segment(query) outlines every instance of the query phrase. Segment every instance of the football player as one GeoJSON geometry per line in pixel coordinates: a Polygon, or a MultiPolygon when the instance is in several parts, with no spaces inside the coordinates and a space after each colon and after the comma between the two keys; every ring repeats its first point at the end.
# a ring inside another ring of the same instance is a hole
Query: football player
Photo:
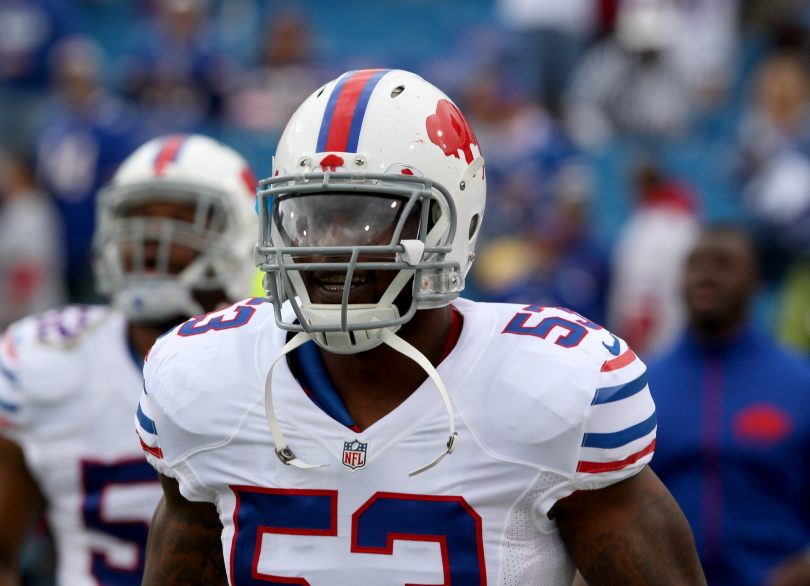
{"type": "Polygon", "coordinates": [[[148,525],[161,494],[157,475],[144,459],[131,422],[143,385],[141,361],[158,336],[177,323],[245,297],[250,286],[257,224],[255,212],[255,180],[244,159],[233,150],[207,137],[177,135],[152,140],[135,151],[120,167],[109,186],[99,193],[97,228],[94,241],[98,286],[112,300],[109,306],[68,306],[12,324],[0,340],[0,584],[18,584],[16,561],[22,541],[42,506],[56,543],[58,583],[63,586],[141,584],[148,525]]]}
{"type": "Polygon", "coordinates": [[[642,363],[622,340],[570,310],[538,306],[476,303],[460,299],[484,213],[486,172],[476,136],[454,102],[415,74],[396,70],[351,71],[314,92],[293,115],[279,142],[271,177],[260,182],[258,260],[268,294],[264,303],[255,299],[188,321],[157,341],[145,366],[145,388],[135,422],[150,461],[160,473],[164,494],[151,528],[144,584],[308,584],[313,586],[433,584],[570,585],[577,567],[591,584],[705,584],[687,523],[671,496],[647,466],[655,449],[656,417],[642,363]]]}

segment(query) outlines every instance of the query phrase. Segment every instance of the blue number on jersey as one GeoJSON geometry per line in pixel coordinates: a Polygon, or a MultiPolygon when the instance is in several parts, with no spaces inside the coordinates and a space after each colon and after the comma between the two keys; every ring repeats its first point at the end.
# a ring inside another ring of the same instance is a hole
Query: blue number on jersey
{"type": "MultiPolygon", "coordinates": [[[[444,573],[444,583],[456,586],[480,586],[486,584],[486,579],[481,518],[462,497],[421,495],[377,492],[352,515],[352,552],[392,555],[394,540],[434,541],[440,544],[444,573]]],[[[234,585],[264,584],[309,586],[305,579],[264,574],[258,571],[262,535],[269,533],[320,536],[337,536],[337,492],[332,490],[293,490],[232,486],[236,497],[235,528],[231,556],[231,574],[234,585]]]]}
{"type": "Polygon", "coordinates": [[[525,324],[530,319],[530,314],[518,313],[509,322],[503,332],[508,334],[527,335],[538,337],[545,339],[551,332],[555,328],[561,328],[567,330],[566,334],[558,337],[555,341],[555,344],[568,348],[577,346],[584,338],[587,335],[588,331],[583,325],[557,316],[545,318],[536,325],[527,327],[525,324]]]}
{"type": "Polygon", "coordinates": [[[565,348],[577,347],[588,333],[589,330],[599,330],[603,329],[601,325],[591,321],[570,309],[564,308],[558,308],[571,314],[574,319],[570,320],[557,316],[548,317],[543,319],[537,324],[533,326],[525,326],[532,313],[541,313],[546,307],[539,305],[530,305],[523,308],[523,312],[515,314],[502,333],[533,336],[545,339],[556,327],[568,331],[563,335],[558,336],[554,343],[565,348]]]}
{"type": "Polygon", "coordinates": [[[327,536],[337,536],[337,492],[332,490],[292,490],[232,486],[236,499],[236,527],[232,545],[231,574],[234,584],[255,584],[254,580],[277,585],[291,584],[308,585],[305,580],[280,577],[258,572],[258,548],[264,533],[327,536]]]}
{"type": "Polygon", "coordinates": [[[255,306],[264,303],[264,299],[259,298],[255,298],[248,301],[243,305],[232,306],[226,309],[213,312],[193,318],[187,321],[178,329],[177,334],[181,336],[191,336],[203,334],[208,332],[236,328],[247,324],[255,313],[255,306]],[[223,314],[227,311],[235,310],[235,316],[226,319],[223,314]]]}
{"type": "Polygon", "coordinates": [[[91,571],[99,584],[131,585],[136,586],[140,585],[144,569],[144,558],[148,529],[147,523],[140,521],[110,521],[105,519],[103,513],[103,499],[106,489],[113,485],[130,485],[148,483],[158,483],[157,473],[143,458],[112,463],[82,461],[82,471],[84,498],[82,513],[86,528],[130,542],[137,550],[137,561],[132,567],[116,567],[110,564],[103,553],[92,551],[91,571]]]}
{"type": "Polygon", "coordinates": [[[392,555],[395,540],[433,541],[440,544],[444,571],[444,583],[455,585],[480,585],[486,583],[481,518],[462,497],[418,495],[378,492],[353,514],[352,522],[352,552],[392,555]]]}

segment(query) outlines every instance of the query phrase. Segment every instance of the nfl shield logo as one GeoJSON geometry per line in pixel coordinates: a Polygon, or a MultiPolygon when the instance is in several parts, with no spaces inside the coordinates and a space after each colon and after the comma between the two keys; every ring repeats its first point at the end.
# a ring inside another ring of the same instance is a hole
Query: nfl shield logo
{"type": "Polygon", "coordinates": [[[364,467],[366,463],[366,459],[367,443],[364,443],[357,440],[344,442],[343,457],[343,464],[352,469],[356,469],[364,467]]]}

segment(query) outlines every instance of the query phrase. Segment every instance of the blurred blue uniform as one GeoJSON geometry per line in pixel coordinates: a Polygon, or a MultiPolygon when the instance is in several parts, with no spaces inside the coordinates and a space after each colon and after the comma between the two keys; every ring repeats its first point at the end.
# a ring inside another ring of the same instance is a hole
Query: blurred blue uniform
{"type": "Polygon", "coordinates": [[[123,102],[109,96],[100,96],[84,111],[79,111],[64,102],[56,102],[46,115],[37,143],[37,173],[43,185],[53,197],[63,223],[66,260],[66,274],[73,300],[88,299],[91,278],[91,244],[95,223],[96,191],[110,179],[122,160],[131,153],[140,138],[135,119],[123,102]]]}
{"type": "Polygon", "coordinates": [[[652,467],[672,493],[689,519],[709,584],[715,586],[762,585],[771,568],[810,545],[810,515],[808,510],[810,487],[810,370],[804,360],[787,352],[764,333],[749,328],[727,343],[707,346],[688,333],[666,354],[649,362],[648,379],[658,410],[658,439],[652,467]]]}
{"type": "Polygon", "coordinates": [[[490,301],[504,303],[525,303],[528,299],[537,304],[552,307],[563,307],[571,309],[597,323],[604,323],[606,318],[606,296],[609,280],[609,269],[607,255],[603,249],[587,237],[583,238],[556,252],[557,256],[547,271],[533,271],[524,278],[498,291],[484,289],[474,290],[478,283],[472,282],[473,295],[490,301]]]}

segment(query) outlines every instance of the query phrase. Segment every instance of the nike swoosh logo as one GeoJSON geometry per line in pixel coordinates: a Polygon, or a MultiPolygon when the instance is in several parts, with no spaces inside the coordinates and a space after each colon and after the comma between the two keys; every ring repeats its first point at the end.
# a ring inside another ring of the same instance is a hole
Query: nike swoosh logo
{"type": "Polygon", "coordinates": [[[613,344],[609,345],[603,341],[602,343],[605,348],[614,356],[618,356],[620,352],[620,342],[618,338],[614,335],[610,334],[613,339],[613,344]]]}

